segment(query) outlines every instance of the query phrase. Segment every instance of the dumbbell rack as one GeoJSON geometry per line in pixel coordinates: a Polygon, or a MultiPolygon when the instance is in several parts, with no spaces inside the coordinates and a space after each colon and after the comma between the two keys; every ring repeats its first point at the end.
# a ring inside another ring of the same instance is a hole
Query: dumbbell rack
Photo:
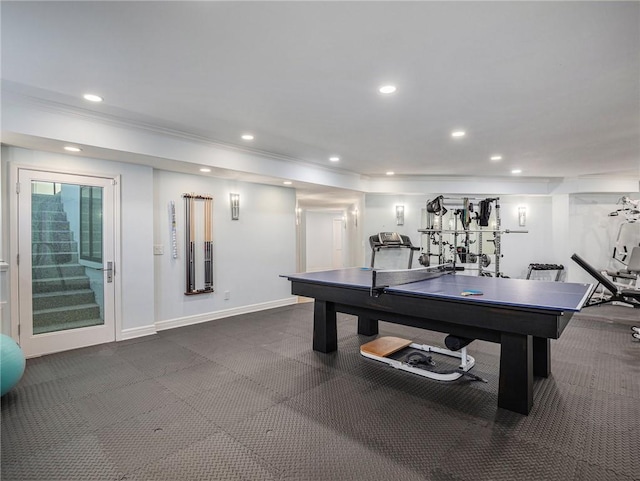
{"type": "Polygon", "coordinates": [[[564,271],[564,266],[561,264],[547,264],[533,263],[528,265],[528,272],[526,278],[527,280],[531,279],[532,271],[556,271],[555,282],[559,281],[563,271],[564,271]]]}

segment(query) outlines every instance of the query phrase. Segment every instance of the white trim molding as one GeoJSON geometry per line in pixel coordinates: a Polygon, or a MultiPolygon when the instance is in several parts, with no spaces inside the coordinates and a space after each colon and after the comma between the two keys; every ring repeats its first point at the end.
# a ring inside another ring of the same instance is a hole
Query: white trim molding
{"type": "Polygon", "coordinates": [[[298,301],[297,297],[291,297],[282,299],[228,309],[195,315],[155,322],[155,330],[159,331],[196,324],[238,315],[292,305],[296,304],[298,301]]]}
{"type": "Polygon", "coordinates": [[[4,334],[10,334],[11,330],[9,316],[7,312],[8,302],[7,298],[9,289],[7,285],[8,277],[9,264],[0,260],[0,332],[4,334]]]}
{"type": "Polygon", "coordinates": [[[147,326],[137,327],[133,328],[125,329],[121,331],[119,336],[117,336],[117,341],[122,341],[150,335],[153,335],[157,333],[155,325],[149,325],[147,326]]]}
{"type": "Polygon", "coordinates": [[[122,330],[118,340],[127,340],[155,334],[160,331],[197,324],[219,319],[281,307],[298,304],[298,297],[289,297],[287,298],[255,304],[201,314],[156,322],[155,324],[122,330]]]}

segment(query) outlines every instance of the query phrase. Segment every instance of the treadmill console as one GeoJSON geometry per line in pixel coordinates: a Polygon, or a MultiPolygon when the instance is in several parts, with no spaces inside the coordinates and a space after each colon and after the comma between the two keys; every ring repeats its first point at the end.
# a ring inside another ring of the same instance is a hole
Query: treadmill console
{"type": "Polygon", "coordinates": [[[375,262],[375,256],[377,252],[383,249],[390,249],[405,248],[409,249],[408,269],[412,268],[413,251],[420,250],[421,247],[413,246],[409,237],[395,232],[382,232],[370,236],[369,240],[372,251],[371,264],[371,268],[374,268],[375,262]]]}
{"type": "Polygon", "coordinates": [[[400,236],[397,232],[382,232],[378,234],[378,238],[379,244],[383,246],[398,245],[402,244],[402,240],[400,236]]]}

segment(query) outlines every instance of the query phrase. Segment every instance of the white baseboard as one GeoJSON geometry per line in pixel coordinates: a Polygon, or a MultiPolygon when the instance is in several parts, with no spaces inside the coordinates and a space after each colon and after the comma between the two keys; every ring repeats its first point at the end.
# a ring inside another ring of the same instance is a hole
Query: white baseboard
{"type": "Polygon", "coordinates": [[[119,341],[124,340],[132,339],[145,336],[150,335],[156,334],[157,330],[155,325],[149,325],[145,326],[127,329],[122,330],[121,336],[119,341]]]}
{"type": "Polygon", "coordinates": [[[283,299],[250,305],[202,314],[155,322],[155,330],[159,331],[201,323],[223,318],[244,314],[291,305],[295,305],[298,301],[297,296],[283,299]]]}
{"type": "Polygon", "coordinates": [[[154,325],[150,325],[128,329],[124,329],[119,340],[126,340],[155,334],[159,331],[191,325],[228,317],[291,305],[295,305],[298,301],[297,296],[283,299],[218,311],[156,322],[154,325]]]}

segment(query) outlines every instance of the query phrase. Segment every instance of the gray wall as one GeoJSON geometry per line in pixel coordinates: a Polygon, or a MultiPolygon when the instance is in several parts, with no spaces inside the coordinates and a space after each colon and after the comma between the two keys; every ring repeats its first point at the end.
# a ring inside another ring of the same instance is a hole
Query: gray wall
{"type": "MultiPolygon", "coordinates": [[[[620,207],[616,203],[622,195],[629,195],[633,198],[639,198],[638,193],[621,192],[617,193],[594,193],[523,196],[511,195],[500,196],[501,214],[501,228],[512,230],[528,230],[526,234],[502,234],[502,255],[500,270],[510,277],[525,279],[529,263],[547,263],[564,264],[566,271],[564,278],[574,281],[590,283],[589,277],[569,258],[573,253],[577,253],[598,269],[622,266],[611,258],[622,217],[609,217],[609,213],[620,207]],[[517,211],[519,206],[527,206],[527,218],[526,227],[519,227],[517,211]]],[[[368,236],[383,231],[393,231],[410,237],[414,245],[420,245],[421,211],[425,206],[426,201],[444,193],[439,192],[420,195],[366,194],[363,241],[368,243],[368,236]],[[396,226],[395,209],[396,204],[405,204],[405,222],[403,226],[396,226]]],[[[392,251],[376,256],[376,266],[387,268],[406,268],[407,252],[392,251]]],[[[630,241],[640,245],[640,223],[636,223],[627,230],[630,241]]],[[[371,251],[367,247],[363,261],[368,266],[371,251]]],[[[416,254],[414,258],[413,267],[419,267],[416,254]]]]}
{"type": "MultiPolygon", "coordinates": [[[[154,315],[154,304],[153,291],[149,288],[153,283],[153,258],[152,254],[153,238],[153,170],[145,166],[115,162],[15,148],[5,148],[2,162],[8,162],[9,168],[13,165],[64,172],[110,176],[121,175],[121,247],[122,251],[121,266],[118,266],[122,282],[122,330],[144,326],[153,323],[154,315]]],[[[5,319],[3,323],[3,332],[8,332],[9,320],[5,319]]],[[[8,245],[4,247],[8,257],[12,255],[8,245]]],[[[10,208],[15,209],[15,202],[10,202],[10,208]]],[[[6,218],[3,226],[9,225],[6,218]]]]}
{"type": "MultiPolygon", "coordinates": [[[[168,325],[214,318],[216,312],[230,312],[241,307],[260,308],[274,302],[293,303],[289,284],[278,275],[295,271],[295,190],[156,170],[145,166],[34,151],[17,148],[3,148],[3,163],[27,167],[108,176],[121,175],[121,263],[118,267],[122,284],[122,331],[148,333],[153,331],[157,323],[168,325]],[[208,193],[214,196],[214,294],[185,296],[184,231],[184,212],[182,196],[184,192],[208,193]],[[168,206],[170,200],[175,201],[178,225],[178,259],[172,258],[168,206]],[[241,193],[240,221],[230,221],[229,192],[241,193]],[[163,246],[165,254],[154,256],[154,244],[163,246]],[[229,292],[229,300],[224,299],[225,290],[229,292]]],[[[8,301],[3,310],[2,332],[10,332],[9,305],[8,301]]],[[[7,291],[3,299],[10,300],[7,282],[1,287],[7,291]]],[[[9,191],[5,183],[3,190],[3,201],[9,191]]],[[[11,256],[8,245],[2,245],[7,256],[11,256]]],[[[4,218],[3,235],[8,221],[4,218]]]]}
{"type": "MultiPolygon", "coordinates": [[[[308,233],[329,227],[314,218],[334,218],[335,214],[315,215],[303,209],[297,231],[295,214],[296,202],[294,189],[241,182],[158,170],[148,166],[7,147],[3,147],[1,167],[3,228],[2,256],[6,260],[11,258],[7,237],[9,209],[15,208],[7,177],[8,167],[17,165],[76,173],[111,176],[121,175],[121,229],[122,330],[144,334],[155,330],[293,302],[287,282],[278,276],[300,268],[299,250],[323,252],[327,240],[308,233]],[[186,192],[210,194],[214,197],[214,294],[184,297],[184,223],[182,194],[186,192]],[[178,218],[178,259],[172,259],[171,250],[168,205],[171,200],[175,201],[178,218]],[[230,221],[229,192],[241,194],[240,221],[230,221]],[[154,256],[154,245],[163,247],[164,254],[154,256]],[[227,290],[230,299],[223,299],[227,290]]],[[[524,278],[530,262],[566,264],[568,270],[566,280],[591,282],[590,278],[569,260],[574,251],[598,268],[621,267],[610,258],[622,217],[608,217],[623,194],[638,198],[638,192],[581,193],[559,192],[546,195],[501,195],[502,228],[517,229],[517,206],[527,205],[527,234],[503,235],[502,272],[511,277],[524,278]]],[[[421,244],[422,211],[427,201],[442,193],[437,191],[423,194],[364,194],[362,202],[346,209],[344,266],[368,266],[370,261],[369,235],[384,231],[395,231],[410,236],[415,246],[421,244]],[[395,207],[398,203],[405,206],[405,224],[396,226],[395,207]],[[356,207],[359,211],[357,228],[353,212],[356,207]]],[[[11,301],[7,273],[0,272],[2,302],[11,301]]],[[[2,332],[10,332],[9,305],[3,304],[2,332]]],[[[327,258],[314,260],[314,264],[331,266],[331,256],[327,251],[327,258]]],[[[404,258],[392,259],[391,266],[406,267],[406,252],[404,258]]],[[[636,231],[631,234],[640,244],[640,222],[636,231]]],[[[461,192],[465,185],[460,185],[454,192],[461,192]]],[[[413,267],[419,266],[416,253],[413,267]]]]}
{"type": "Polygon", "coordinates": [[[159,323],[174,322],[189,322],[195,318],[201,320],[217,312],[251,306],[267,305],[271,302],[291,298],[289,283],[279,275],[295,272],[295,189],[239,182],[208,177],[160,171],[154,171],[154,244],[163,247],[164,254],[154,256],[154,285],[156,305],[155,321],[159,323]],[[185,296],[185,219],[183,194],[187,192],[213,196],[214,293],[185,296]],[[172,200],[176,204],[178,258],[174,259],[171,253],[171,232],[169,216],[169,204],[172,200]],[[240,197],[240,220],[231,221],[229,193],[238,193],[240,197]],[[225,292],[229,292],[229,299],[225,299],[225,292]]]}

